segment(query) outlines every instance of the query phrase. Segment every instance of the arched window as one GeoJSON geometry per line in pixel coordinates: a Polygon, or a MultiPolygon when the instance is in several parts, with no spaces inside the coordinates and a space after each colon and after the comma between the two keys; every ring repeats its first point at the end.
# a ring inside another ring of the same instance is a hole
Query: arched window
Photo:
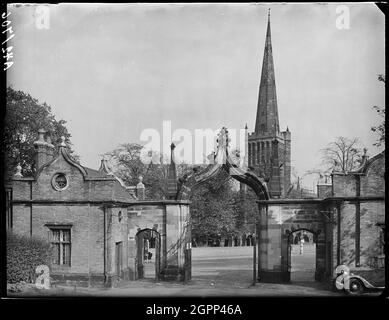
{"type": "Polygon", "coordinates": [[[260,146],[260,142],[257,142],[257,164],[260,164],[260,152],[261,154],[260,146]]]}
{"type": "Polygon", "coordinates": [[[252,165],[255,165],[256,163],[256,144],[254,143],[252,143],[252,165]]]}
{"type": "Polygon", "coordinates": [[[265,147],[265,143],[263,142],[261,142],[261,162],[264,163],[265,161],[266,151],[265,147]]]}

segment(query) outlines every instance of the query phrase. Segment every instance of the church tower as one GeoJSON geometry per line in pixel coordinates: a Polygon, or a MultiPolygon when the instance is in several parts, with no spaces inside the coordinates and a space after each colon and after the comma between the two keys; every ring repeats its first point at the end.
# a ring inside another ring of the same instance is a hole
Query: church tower
{"type": "Polygon", "coordinates": [[[276,91],[275,76],[272,49],[270,19],[270,8],[269,10],[266,37],[258,99],[255,127],[255,131],[248,135],[248,166],[258,175],[266,180],[271,198],[281,198],[285,197],[290,186],[291,182],[291,134],[288,128],[284,131],[280,133],[276,91]]]}

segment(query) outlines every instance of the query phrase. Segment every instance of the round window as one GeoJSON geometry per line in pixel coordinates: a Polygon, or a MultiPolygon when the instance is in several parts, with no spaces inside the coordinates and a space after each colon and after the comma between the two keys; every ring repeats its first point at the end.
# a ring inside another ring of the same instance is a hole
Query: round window
{"type": "Polygon", "coordinates": [[[52,184],[55,189],[59,191],[66,189],[68,185],[68,180],[65,174],[61,173],[59,173],[55,175],[52,180],[52,184]]]}

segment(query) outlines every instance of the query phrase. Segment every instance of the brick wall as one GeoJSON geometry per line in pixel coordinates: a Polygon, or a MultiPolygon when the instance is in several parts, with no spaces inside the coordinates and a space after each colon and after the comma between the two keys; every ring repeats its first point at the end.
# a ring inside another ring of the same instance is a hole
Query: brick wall
{"type": "Polygon", "coordinates": [[[365,175],[361,176],[361,196],[385,196],[385,181],[384,177],[385,171],[385,157],[381,157],[374,161],[368,166],[365,175]]]}
{"type": "Polygon", "coordinates": [[[333,196],[335,197],[339,197],[356,196],[356,179],[354,175],[339,175],[335,174],[332,178],[333,184],[333,196]]]}
{"type": "MultiPolygon", "coordinates": [[[[381,228],[376,223],[385,223],[385,203],[384,199],[380,200],[375,197],[384,197],[385,191],[385,181],[384,177],[385,163],[385,158],[383,153],[367,161],[366,166],[356,173],[351,173],[347,175],[334,175],[333,182],[334,196],[338,197],[342,196],[355,197],[349,201],[342,200],[339,202],[340,206],[340,257],[337,256],[338,240],[338,222],[337,214],[332,214],[335,221],[333,228],[333,267],[337,265],[339,259],[341,264],[345,264],[352,268],[375,268],[374,263],[376,263],[378,257],[382,252],[382,246],[380,242],[380,236],[381,228]],[[359,236],[357,228],[358,221],[358,212],[359,214],[359,236]],[[357,253],[359,247],[359,267],[357,253]],[[360,197],[356,197],[359,193],[360,197]],[[360,182],[358,185],[358,178],[360,182]],[[359,190],[356,189],[360,186],[359,190]]],[[[334,211],[337,205],[333,204],[326,209],[334,211]]]]}
{"type": "Polygon", "coordinates": [[[133,277],[133,267],[130,263],[129,254],[129,240],[128,232],[129,234],[128,225],[127,208],[123,207],[117,207],[113,208],[107,208],[107,252],[108,266],[107,271],[110,276],[115,277],[119,275],[122,278],[127,280],[133,277]],[[117,256],[116,247],[120,242],[122,247],[121,266],[119,271],[117,268],[117,260],[119,257],[117,256]]]}
{"type": "MultiPolygon", "coordinates": [[[[385,218],[385,205],[383,201],[361,201],[359,205],[360,209],[360,234],[359,238],[360,244],[360,267],[373,266],[373,262],[377,256],[381,254],[380,235],[381,228],[376,224],[380,222],[384,224],[385,218]]],[[[341,204],[340,235],[340,263],[348,265],[350,267],[357,267],[356,262],[356,217],[357,203],[346,201],[341,204]]],[[[337,267],[337,238],[338,226],[337,215],[334,215],[335,223],[333,229],[333,266],[337,267]]]]}
{"type": "Polygon", "coordinates": [[[332,195],[332,184],[318,184],[317,187],[317,192],[318,198],[325,199],[323,198],[331,197],[332,195]]]}
{"type": "Polygon", "coordinates": [[[84,183],[84,178],[79,169],[70,164],[61,155],[49,166],[44,168],[43,170],[37,178],[37,180],[32,183],[32,199],[47,200],[87,200],[89,197],[89,186],[87,182],[84,183]],[[68,187],[62,191],[55,190],[52,185],[52,179],[55,174],[60,172],[63,173],[68,177],[68,187]]]}
{"type": "Polygon", "coordinates": [[[377,225],[377,221],[378,222],[384,223],[385,219],[385,202],[374,201],[376,202],[361,202],[361,212],[360,216],[361,222],[360,249],[361,254],[360,258],[360,262],[361,266],[374,266],[374,261],[376,257],[383,253],[382,250],[382,245],[380,242],[380,235],[381,227],[377,225]]]}
{"type": "Polygon", "coordinates": [[[340,255],[341,255],[340,260],[341,264],[351,265],[355,265],[355,204],[348,202],[344,202],[341,207],[341,213],[340,226],[341,224],[340,241],[341,246],[340,255]]]}
{"type": "Polygon", "coordinates": [[[18,179],[12,181],[12,185],[13,199],[24,200],[29,200],[31,196],[31,185],[33,182],[33,180],[18,179]]]}
{"type": "Polygon", "coordinates": [[[103,213],[102,209],[96,206],[83,205],[71,206],[55,205],[48,204],[44,205],[14,205],[14,218],[13,231],[19,234],[30,235],[30,229],[33,236],[41,238],[46,241],[50,241],[50,226],[55,225],[59,226],[64,225],[71,225],[71,267],[53,265],[51,272],[55,274],[69,273],[76,274],[91,274],[103,272],[103,213]]]}
{"type": "Polygon", "coordinates": [[[22,235],[30,235],[30,229],[31,231],[30,224],[31,213],[30,206],[24,205],[18,205],[13,207],[13,228],[14,232],[15,232],[22,235]]]}

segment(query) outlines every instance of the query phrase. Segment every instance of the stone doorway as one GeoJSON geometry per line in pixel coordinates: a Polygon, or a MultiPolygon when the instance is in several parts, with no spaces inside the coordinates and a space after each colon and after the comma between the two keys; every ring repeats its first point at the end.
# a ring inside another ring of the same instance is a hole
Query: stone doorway
{"type": "Polygon", "coordinates": [[[161,252],[161,238],[160,234],[156,230],[150,229],[144,229],[139,231],[136,235],[137,258],[136,259],[136,279],[146,279],[158,281],[159,280],[161,259],[160,260],[161,252]]]}

